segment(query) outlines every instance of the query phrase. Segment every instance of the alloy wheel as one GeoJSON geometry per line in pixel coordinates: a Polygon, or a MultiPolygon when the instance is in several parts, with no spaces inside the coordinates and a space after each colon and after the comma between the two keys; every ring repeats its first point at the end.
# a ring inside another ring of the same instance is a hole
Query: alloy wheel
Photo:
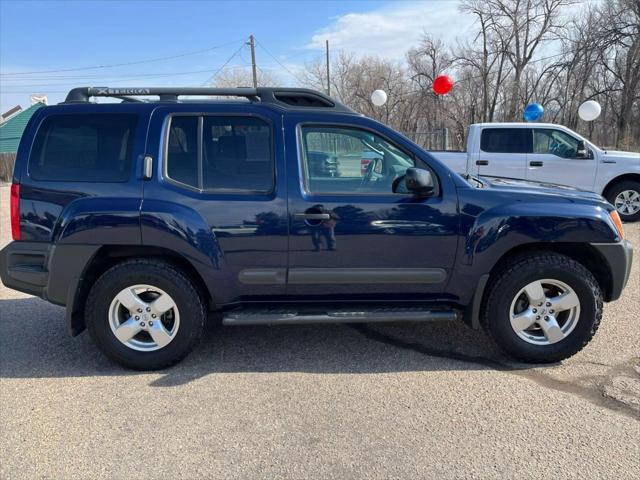
{"type": "Polygon", "coordinates": [[[516,294],[511,304],[510,311],[510,319],[513,330],[519,337],[529,343],[536,345],[550,345],[563,340],[573,331],[579,319],[580,313],[580,301],[574,290],[566,283],[553,279],[542,279],[529,283],[516,294]]]}
{"type": "Polygon", "coordinates": [[[628,216],[630,215],[634,215],[640,211],[640,192],[633,190],[622,190],[616,197],[614,201],[614,205],[619,214],[628,216]]]}
{"type": "Polygon", "coordinates": [[[137,284],[126,288],[120,291],[111,302],[108,315],[109,319],[109,324],[114,335],[121,343],[134,350],[143,351],[154,351],[165,347],[176,337],[180,324],[180,317],[176,303],[171,296],[159,288],[151,285],[137,284]]]}

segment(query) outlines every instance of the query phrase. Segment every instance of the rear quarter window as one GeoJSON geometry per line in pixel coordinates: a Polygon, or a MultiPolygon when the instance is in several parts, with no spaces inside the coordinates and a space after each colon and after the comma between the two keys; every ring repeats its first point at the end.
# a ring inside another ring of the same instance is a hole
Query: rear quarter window
{"type": "Polygon", "coordinates": [[[39,127],[29,159],[28,170],[30,177],[36,180],[56,181],[103,182],[122,182],[127,180],[131,174],[132,153],[137,115],[133,114],[69,114],[53,115],[46,117],[39,127]]]}

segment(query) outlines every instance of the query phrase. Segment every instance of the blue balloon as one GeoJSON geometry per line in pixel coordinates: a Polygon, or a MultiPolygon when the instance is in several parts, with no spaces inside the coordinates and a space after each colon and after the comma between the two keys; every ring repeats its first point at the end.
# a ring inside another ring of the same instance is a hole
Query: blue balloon
{"type": "Polygon", "coordinates": [[[543,116],[544,112],[544,108],[538,103],[533,103],[526,106],[523,117],[525,121],[530,122],[539,120],[543,116]]]}

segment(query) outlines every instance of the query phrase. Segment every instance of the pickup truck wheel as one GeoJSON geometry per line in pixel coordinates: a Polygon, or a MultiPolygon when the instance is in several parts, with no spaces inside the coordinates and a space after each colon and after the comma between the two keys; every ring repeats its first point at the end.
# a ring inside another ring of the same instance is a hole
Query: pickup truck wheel
{"type": "Polygon", "coordinates": [[[491,335],[501,348],[514,357],[525,362],[546,363],[559,361],[569,357],[581,350],[595,334],[602,316],[602,295],[599,285],[593,276],[583,265],[568,257],[554,253],[537,253],[515,258],[497,272],[487,294],[483,318],[484,323],[491,335]]]}
{"type": "Polygon", "coordinates": [[[630,181],[622,181],[610,188],[606,194],[607,200],[615,207],[623,221],[635,221],[640,220],[640,182],[630,181]]]}
{"type": "Polygon", "coordinates": [[[152,370],[164,368],[175,364],[187,355],[201,336],[205,317],[205,308],[198,291],[189,278],[172,266],[162,261],[142,259],[136,259],[116,265],[103,274],[93,286],[87,299],[86,310],[86,322],[89,333],[96,344],[109,358],[129,368],[140,370],[152,370]]]}

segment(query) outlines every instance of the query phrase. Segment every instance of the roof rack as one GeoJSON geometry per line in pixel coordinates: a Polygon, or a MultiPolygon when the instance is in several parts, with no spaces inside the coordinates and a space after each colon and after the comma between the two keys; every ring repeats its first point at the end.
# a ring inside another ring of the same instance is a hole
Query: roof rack
{"type": "Polygon", "coordinates": [[[71,90],[68,94],[64,103],[82,103],[87,102],[93,97],[108,97],[121,99],[128,102],[145,102],[137,96],[158,96],[160,102],[177,102],[180,96],[205,96],[228,97],[243,97],[252,102],[259,102],[267,104],[275,104],[285,108],[310,108],[315,109],[330,108],[335,111],[355,113],[353,110],[322,93],[314,90],[301,88],[285,88],[269,87],[249,88],[245,87],[231,88],[185,87],[181,88],[161,87],[142,88],[138,87],[115,88],[109,87],[79,87],[71,90]]]}

